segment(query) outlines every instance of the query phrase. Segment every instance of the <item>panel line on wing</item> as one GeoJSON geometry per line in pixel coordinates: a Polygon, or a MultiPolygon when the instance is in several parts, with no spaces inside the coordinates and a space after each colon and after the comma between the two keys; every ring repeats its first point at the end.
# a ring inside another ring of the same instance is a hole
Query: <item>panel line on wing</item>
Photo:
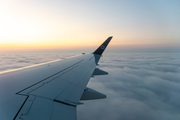
{"type": "Polygon", "coordinates": [[[26,102],[29,97],[28,95],[27,97],[23,103],[15,116],[13,120],[15,120],[18,115],[26,102]]]}
{"type": "Polygon", "coordinates": [[[18,94],[36,85],[54,76],[72,67],[73,66],[77,65],[78,64],[84,60],[81,60],[76,63],[58,72],[40,81],[36,83],[35,83],[32,85],[16,93],[17,94],[18,94]]]}
{"type": "Polygon", "coordinates": [[[60,101],[55,99],[54,101],[60,103],[70,106],[76,107],[77,106],[66,102],[60,101]]]}

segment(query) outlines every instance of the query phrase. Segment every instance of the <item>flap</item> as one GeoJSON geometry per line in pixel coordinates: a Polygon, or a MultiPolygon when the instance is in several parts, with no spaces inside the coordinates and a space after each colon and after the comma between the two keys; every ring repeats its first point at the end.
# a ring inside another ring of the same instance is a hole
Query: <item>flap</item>
{"type": "Polygon", "coordinates": [[[76,109],[76,107],[69,105],[68,105],[54,101],[50,99],[48,99],[41,97],[30,96],[26,101],[15,120],[77,120],[76,109]]]}

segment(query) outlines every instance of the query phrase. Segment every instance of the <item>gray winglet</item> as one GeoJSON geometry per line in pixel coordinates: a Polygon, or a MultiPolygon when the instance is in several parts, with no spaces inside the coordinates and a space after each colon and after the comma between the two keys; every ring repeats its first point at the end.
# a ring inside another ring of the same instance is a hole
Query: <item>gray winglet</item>
{"type": "Polygon", "coordinates": [[[99,45],[99,48],[94,51],[93,54],[102,55],[102,54],[111,40],[112,38],[112,36],[111,36],[108,38],[107,39],[100,47],[99,45]]]}

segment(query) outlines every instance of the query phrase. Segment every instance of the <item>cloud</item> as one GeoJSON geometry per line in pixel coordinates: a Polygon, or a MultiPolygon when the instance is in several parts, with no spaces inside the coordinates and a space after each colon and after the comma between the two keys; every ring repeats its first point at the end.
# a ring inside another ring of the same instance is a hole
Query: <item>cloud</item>
{"type": "MultiPolygon", "coordinates": [[[[98,67],[108,72],[110,75],[102,76],[97,76],[92,78],[87,86],[91,88],[107,95],[107,98],[102,100],[82,101],[85,105],[79,105],[77,108],[78,120],[139,120],[168,120],[170,119],[175,120],[180,119],[180,113],[179,115],[180,107],[180,54],[169,53],[167,54],[161,53],[111,53],[106,53],[105,56],[101,59],[98,67]]],[[[0,61],[1,66],[0,71],[9,69],[22,67],[30,65],[58,59],[77,54],[78,53],[60,53],[55,53],[7,53],[1,54],[0,61]]]]}
{"type": "Polygon", "coordinates": [[[180,119],[179,110],[180,112],[180,73],[179,68],[180,70],[179,54],[170,54],[150,53],[146,54],[142,53],[136,54],[131,54],[115,53],[117,54],[106,55],[100,62],[100,68],[109,72],[109,76],[98,76],[91,79],[88,85],[89,87],[99,91],[107,95],[107,99],[103,100],[91,101],[86,101],[84,106],[79,106],[78,113],[78,118],[81,119],[92,120],[90,119],[107,120],[111,119],[116,120],[137,120],[141,119],[152,120],[159,120],[180,119]]]}

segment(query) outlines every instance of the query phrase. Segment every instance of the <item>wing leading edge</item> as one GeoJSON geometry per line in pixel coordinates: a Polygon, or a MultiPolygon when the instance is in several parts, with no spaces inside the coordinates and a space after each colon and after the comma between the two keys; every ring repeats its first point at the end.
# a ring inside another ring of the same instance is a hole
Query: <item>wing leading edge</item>
{"type": "Polygon", "coordinates": [[[2,119],[7,120],[53,120],[69,120],[69,119],[73,120],[77,120],[76,113],[76,106],[83,103],[78,101],[85,100],[89,100],[106,98],[106,96],[96,91],[86,87],[89,81],[92,76],[109,74],[101,69],[95,68],[102,54],[110,41],[113,37],[109,37],[96,51],[91,54],[84,54],[74,57],[69,58],[67,59],[50,62],[36,66],[32,67],[27,67],[16,71],[0,73],[0,115],[2,119]]]}

